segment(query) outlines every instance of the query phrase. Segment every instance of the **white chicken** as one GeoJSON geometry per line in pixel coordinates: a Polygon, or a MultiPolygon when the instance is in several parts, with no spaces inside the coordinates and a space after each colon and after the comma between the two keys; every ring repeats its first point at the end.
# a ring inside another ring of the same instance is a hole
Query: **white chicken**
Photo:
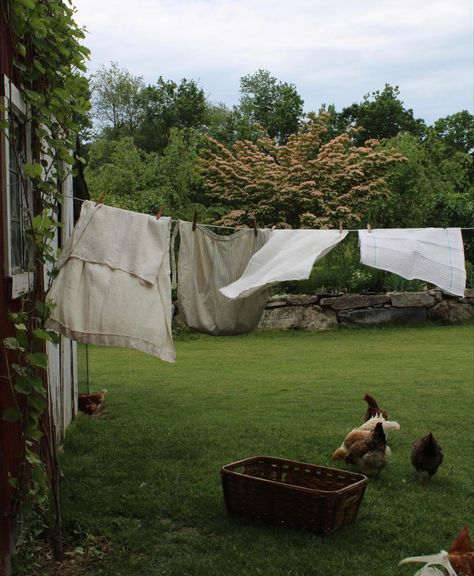
{"type": "Polygon", "coordinates": [[[352,430],[345,438],[340,447],[335,450],[332,456],[333,460],[345,460],[347,463],[354,464],[365,474],[370,476],[379,474],[381,469],[388,463],[391,455],[391,451],[387,443],[386,437],[388,432],[392,430],[400,430],[399,424],[394,421],[387,421],[382,415],[378,415],[371,418],[366,422],[357,428],[352,430]]]}

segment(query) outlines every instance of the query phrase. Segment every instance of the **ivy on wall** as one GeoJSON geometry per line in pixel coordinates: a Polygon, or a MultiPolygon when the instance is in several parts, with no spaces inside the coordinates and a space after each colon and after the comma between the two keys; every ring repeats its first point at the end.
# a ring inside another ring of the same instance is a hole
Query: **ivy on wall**
{"type": "MultiPolygon", "coordinates": [[[[20,466],[18,472],[8,478],[12,491],[12,514],[28,523],[27,518],[41,518],[44,525],[48,525],[48,512],[52,495],[56,510],[53,533],[57,555],[61,556],[61,527],[59,501],[59,474],[54,436],[46,425],[44,416],[48,403],[48,393],[43,383],[48,360],[45,350],[45,342],[57,342],[57,334],[45,329],[45,323],[50,313],[42,272],[45,265],[54,266],[57,256],[53,241],[58,227],[57,209],[62,200],[62,184],[71,172],[75,162],[74,154],[76,135],[86,121],[89,108],[89,91],[85,63],[90,51],[81,44],[85,33],[74,21],[74,9],[71,2],[59,0],[6,0],[2,2],[3,18],[7,23],[14,55],[9,79],[17,78],[16,84],[26,105],[27,115],[26,120],[32,132],[32,157],[27,163],[17,158],[24,204],[32,196],[34,206],[28,206],[29,222],[27,233],[33,250],[32,267],[33,286],[21,297],[21,304],[12,309],[10,315],[16,334],[4,339],[4,352],[9,370],[7,377],[15,403],[2,414],[3,421],[14,423],[19,427],[21,438],[20,466]],[[52,474],[48,476],[43,462],[38,455],[39,442],[44,443],[49,454],[52,474]]],[[[7,118],[9,110],[2,106],[0,128],[8,138],[13,138],[7,118]]]]}

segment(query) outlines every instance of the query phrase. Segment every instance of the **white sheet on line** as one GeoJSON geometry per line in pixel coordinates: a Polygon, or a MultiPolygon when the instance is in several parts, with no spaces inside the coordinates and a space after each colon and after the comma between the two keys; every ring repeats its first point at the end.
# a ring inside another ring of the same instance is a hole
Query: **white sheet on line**
{"type": "Polygon", "coordinates": [[[157,356],[166,361],[175,362],[175,356],[171,328],[172,313],[170,267],[169,260],[170,218],[161,217],[158,221],[155,217],[88,202],[84,202],[79,220],[73,234],[67,242],[59,262],[59,272],[47,297],[55,303],[48,327],[68,337],[83,343],[128,347],[157,356]]]}
{"type": "Polygon", "coordinates": [[[407,279],[419,279],[433,284],[451,295],[464,296],[466,277],[464,253],[462,237],[460,228],[425,228],[423,229],[385,229],[359,230],[359,240],[362,263],[372,267],[393,272],[407,279]]]}
{"type": "Polygon", "coordinates": [[[241,277],[236,281],[220,289],[220,292],[230,299],[242,298],[251,294],[257,290],[284,281],[309,279],[314,262],[325,255],[347,236],[348,231],[299,229],[297,230],[278,230],[272,231],[270,239],[259,251],[254,254],[241,277]]]}

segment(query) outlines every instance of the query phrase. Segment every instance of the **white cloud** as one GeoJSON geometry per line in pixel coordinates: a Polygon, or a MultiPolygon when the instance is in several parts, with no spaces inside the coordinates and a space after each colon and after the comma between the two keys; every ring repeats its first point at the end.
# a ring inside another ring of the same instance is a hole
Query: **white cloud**
{"type": "Polygon", "coordinates": [[[78,22],[88,29],[87,45],[92,51],[91,71],[113,60],[152,84],[160,75],[177,80],[183,77],[198,79],[211,98],[232,104],[238,100],[239,77],[265,67],[281,80],[295,83],[310,109],[325,101],[332,101],[342,106],[359,100],[364,93],[381,88],[387,82],[400,85],[405,103],[430,122],[440,113],[444,115],[458,111],[459,107],[472,109],[472,56],[473,44],[471,0],[378,0],[340,1],[318,0],[296,0],[291,3],[281,0],[139,0],[133,2],[118,0],[76,0],[78,22]],[[433,99],[426,96],[436,93],[443,105],[434,106],[433,99]]]}

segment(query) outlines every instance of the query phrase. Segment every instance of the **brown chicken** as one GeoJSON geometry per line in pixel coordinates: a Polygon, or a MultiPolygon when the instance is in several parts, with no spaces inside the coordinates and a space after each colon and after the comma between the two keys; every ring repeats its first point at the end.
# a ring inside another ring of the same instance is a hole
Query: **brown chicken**
{"type": "Polygon", "coordinates": [[[411,456],[411,463],[418,472],[427,472],[430,478],[436,473],[443,460],[443,451],[441,446],[430,431],[429,434],[417,440],[413,446],[411,456]]]}
{"type": "Polygon", "coordinates": [[[361,472],[369,476],[377,476],[380,472],[382,468],[386,466],[391,455],[391,450],[387,445],[387,441],[382,422],[377,422],[373,430],[356,429],[348,434],[340,448],[336,449],[332,456],[333,460],[344,459],[347,463],[354,464],[359,468],[361,472]]]}
{"type": "Polygon", "coordinates": [[[429,575],[446,573],[452,576],[474,576],[474,552],[467,525],[459,533],[448,552],[443,550],[437,554],[433,554],[406,558],[399,563],[402,564],[424,562],[425,566],[421,570],[417,572],[420,576],[424,574],[429,575]],[[432,566],[440,566],[444,568],[443,572],[432,566]]]}
{"type": "Polygon", "coordinates": [[[463,574],[466,576],[474,576],[474,550],[467,525],[461,530],[448,551],[448,557],[452,566],[458,574],[463,574]]]}
{"type": "Polygon", "coordinates": [[[383,416],[386,420],[388,417],[387,412],[381,409],[378,405],[376,401],[373,397],[366,393],[363,399],[367,402],[368,406],[367,410],[365,414],[364,421],[366,421],[375,416],[379,416],[379,415],[383,416]]]}
{"type": "Polygon", "coordinates": [[[98,393],[88,394],[79,394],[78,399],[78,406],[81,411],[89,415],[90,415],[98,411],[101,407],[105,396],[108,390],[105,389],[98,393]]]}

